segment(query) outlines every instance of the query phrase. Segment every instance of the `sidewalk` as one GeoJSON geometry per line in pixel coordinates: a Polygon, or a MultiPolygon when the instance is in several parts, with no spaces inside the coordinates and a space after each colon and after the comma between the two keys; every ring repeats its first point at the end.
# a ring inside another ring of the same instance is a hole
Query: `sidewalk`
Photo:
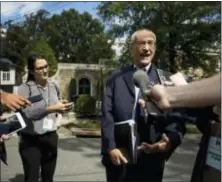
{"type": "MultiPolygon", "coordinates": [[[[59,139],[58,156],[57,166],[55,174],[55,182],[64,181],[105,181],[105,172],[103,167],[100,162],[100,139],[96,138],[82,138],[68,137],[64,137],[59,139]]],[[[195,135],[186,135],[182,145],[176,150],[170,159],[166,164],[164,175],[164,181],[189,181],[195,158],[198,145],[197,146],[198,141],[199,141],[195,135]]],[[[8,156],[8,167],[1,163],[1,181],[18,182],[23,182],[23,172],[20,158],[18,153],[17,138],[13,137],[11,140],[7,141],[6,144],[8,156]]]]}

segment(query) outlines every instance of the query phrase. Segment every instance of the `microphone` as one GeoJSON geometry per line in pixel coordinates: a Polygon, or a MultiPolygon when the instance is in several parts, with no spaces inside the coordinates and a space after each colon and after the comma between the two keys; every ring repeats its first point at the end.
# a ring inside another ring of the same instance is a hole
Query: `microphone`
{"type": "Polygon", "coordinates": [[[165,113],[160,110],[152,100],[148,100],[148,98],[146,94],[146,91],[152,88],[153,85],[149,78],[149,77],[145,71],[139,69],[133,73],[133,81],[135,85],[136,86],[140,88],[142,96],[146,103],[146,108],[144,109],[146,118],[147,117],[149,113],[151,115],[155,118],[159,119],[164,118],[168,121],[179,122],[177,123],[184,122],[193,124],[196,122],[196,118],[185,115],[178,112],[169,112],[165,113]]]}
{"type": "Polygon", "coordinates": [[[146,94],[146,91],[152,88],[153,85],[148,76],[146,72],[142,70],[138,69],[138,70],[134,72],[133,77],[133,81],[135,85],[136,86],[140,88],[142,98],[146,101],[146,108],[144,109],[145,115],[145,117],[148,117],[148,114],[153,115],[158,115],[162,113],[162,112],[155,104],[155,103],[150,100],[148,100],[148,98],[146,94]]]}

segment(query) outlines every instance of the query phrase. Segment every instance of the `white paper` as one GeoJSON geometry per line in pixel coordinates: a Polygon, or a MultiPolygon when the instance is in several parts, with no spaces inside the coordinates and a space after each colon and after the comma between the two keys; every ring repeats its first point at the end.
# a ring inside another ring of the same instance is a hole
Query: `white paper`
{"type": "Polygon", "coordinates": [[[188,84],[184,77],[182,73],[179,72],[175,74],[171,76],[170,75],[170,79],[173,83],[173,84],[177,86],[182,85],[187,85],[188,84]]]}
{"type": "Polygon", "coordinates": [[[43,129],[47,131],[51,131],[53,128],[53,120],[52,119],[44,118],[43,125],[43,129]]]}
{"type": "Polygon", "coordinates": [[[131,119],[129,120],[123,121],[115,123],[115,125],[118,125],[128,123],[130,125],[134,124],[135,122],[135,121],[131,119]]]}
{"type": "Polygon", "coordinates": [[[206,161],[206,165],[210,166],[216,169],[221,171],[221,139],[216,137],[210,137],[208,145],[208,147],[206,161]]]}

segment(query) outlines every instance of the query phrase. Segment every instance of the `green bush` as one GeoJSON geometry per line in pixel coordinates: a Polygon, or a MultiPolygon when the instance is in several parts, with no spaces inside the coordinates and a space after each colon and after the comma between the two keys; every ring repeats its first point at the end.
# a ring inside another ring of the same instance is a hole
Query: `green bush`
{"type": "Polygon", "coordinates": [[[88,116],[91,115],[95,115],[96,113],[96,100],[90,96],[88,95],[79,95],[78,99],[76,100],[75,107],[75,112],[79,115],[84,115],[88,116]]]}

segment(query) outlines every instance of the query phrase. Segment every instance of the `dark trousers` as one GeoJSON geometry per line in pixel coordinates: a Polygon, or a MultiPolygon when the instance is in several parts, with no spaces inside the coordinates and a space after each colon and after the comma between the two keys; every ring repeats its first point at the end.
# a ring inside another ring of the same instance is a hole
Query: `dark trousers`
{"type": "Polygon", "coordinates": [[[111,161],[108,156],[104,156],[102,160],[102,162],[106,169],[106,178],[108,182],[125,181],[133,182],[133,181],[137,182],[141,181],[152,182],[160,182],[162,181],[164,169],[165,161],[161,155],[157,154],[146,154],[142,153],[138,160],[137,164],[130,164],[119,166],[114,165],[111,161]]]}
{"type": "Polygon", "coordinates": [[[24,182],[38,182],[39,180],[40,169],[41,171],[41,176],[42,182],[53,182],[53,176],[55,171],[57,158],[58,134],[54,131],[41,135],[34,135],[20,134],[19,151],[22,160],[24,172],[24,182]]]}

